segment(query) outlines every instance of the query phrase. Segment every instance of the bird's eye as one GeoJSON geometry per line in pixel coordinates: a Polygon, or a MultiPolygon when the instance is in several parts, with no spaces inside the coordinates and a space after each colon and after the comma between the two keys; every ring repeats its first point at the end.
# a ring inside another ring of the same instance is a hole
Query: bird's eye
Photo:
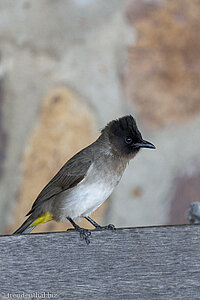
{"type": "Polygon", "coordinates": [[[132,142],[132,138],[130,137],[125,137],[125,143],[127,144],[131,144],[132,142]]]}

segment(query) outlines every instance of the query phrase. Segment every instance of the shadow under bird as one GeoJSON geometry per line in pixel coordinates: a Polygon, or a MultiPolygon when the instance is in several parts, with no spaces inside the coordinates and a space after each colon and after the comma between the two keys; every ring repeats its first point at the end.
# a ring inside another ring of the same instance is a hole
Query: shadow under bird
{"type": "Polygon", "coordinates": [[[149,148],[156,149],[153,144],[143,139],[134,119],[131,114],[112,121],[107,124],[96,141],[76,154],[69,160],[64,165],[39,194],[27,216],[29,216],[26,220],[13,234],[18,234],[29,233],[37,225],[53,220],[60,222],[68,220],[73,226],[75,230],[79,232],[81,237],[88,243],[91,232],[88,230],[77,225],[74,220],[85,218],[97,229],[115,229],[115,226],[111,224],[102,227],[89,217],[91,213],[97,209],[110,195],[119,182],[129,161],[136,155],[141,148],[149,148]]]}

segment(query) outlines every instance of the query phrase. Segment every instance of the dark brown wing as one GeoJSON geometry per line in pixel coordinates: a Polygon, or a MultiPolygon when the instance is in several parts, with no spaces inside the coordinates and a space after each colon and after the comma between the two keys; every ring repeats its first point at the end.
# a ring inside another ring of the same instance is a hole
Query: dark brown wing
{"type": "Polygon", "coordinates": [[[27,215],[31,214],[35,209],[38,206],[44,202],[50,199],[54,196],[62,192],[63,191],[73,187],[77,185],[86,175],[89,168],[92,163],[92,158],[90,154],[90,152],[88,148],[86,148],[81,151],[75,155],[68,161],[65,164],[44,188],[40,193],[36,199],[31,209],[27,215]]]}

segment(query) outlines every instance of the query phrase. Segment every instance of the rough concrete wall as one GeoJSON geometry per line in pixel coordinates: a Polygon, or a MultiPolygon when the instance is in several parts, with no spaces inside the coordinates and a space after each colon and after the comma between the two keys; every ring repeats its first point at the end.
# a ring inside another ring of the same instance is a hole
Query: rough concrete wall
{"type": "MultiPolygon", "coordinates": [[[[156,151],[143,150],[128,167],[119,186],[112,195],[108,206],[103,207],[96,217],[103,222],[112,222],[118,226],[125,226],[176,223],[176,218],[171,212],[179,210],[177,214],[184,216],[178,222],[186,222],[187,205],[182,206],[183,191],[180,187],[180,178],[195,178],[199,164],[199,130],[200,126],[199,109],[199,43],[198,39],[200,10],[198,0],[155,1],[97,0],[60,0],[56,1],[44,0],[20,0],[16,2],[0,0],[0,71],[2,87],[0,102],[0,140],[2,144],[0,159],[0,226],[1,232],[10,232],[19,225],[41,188],[71,155],[94,139],[106,122],[128,113],[134,115],[145,138],[153,142],[157,147],[156,151]],[[81,133],[81,139],[75,137],[81,133]],[[64,136],[63,143],[60,136],[64,136]]],[[[37,230],[57,230],[66,227],[56,227],[50,224],[37,230]]],[[[186,204],[193,201],[193,194],[188,192],[186,204]]],[[[195,189],[198,196],[198,186],[194,184],[195,189]]]]}

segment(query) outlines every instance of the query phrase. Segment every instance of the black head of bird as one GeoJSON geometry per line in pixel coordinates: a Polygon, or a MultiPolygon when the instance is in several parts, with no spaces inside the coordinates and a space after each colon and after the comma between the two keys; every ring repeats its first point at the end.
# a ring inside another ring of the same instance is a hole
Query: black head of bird
{"type": "Polygon", "coordinates": [[[151,143],[143,139],[134,119],[131,115],[129,115],[112,121],[109,123],[107,125],[102,131],[102,135],[107,135],[108,138],[111,144],[113,149],[112,150],[123,156],[127,156],[128,154],[129,158],[130,158],[134,157],[137,152],[142,148],[150,148],[155,149],[155,146],[151,143]]]}

